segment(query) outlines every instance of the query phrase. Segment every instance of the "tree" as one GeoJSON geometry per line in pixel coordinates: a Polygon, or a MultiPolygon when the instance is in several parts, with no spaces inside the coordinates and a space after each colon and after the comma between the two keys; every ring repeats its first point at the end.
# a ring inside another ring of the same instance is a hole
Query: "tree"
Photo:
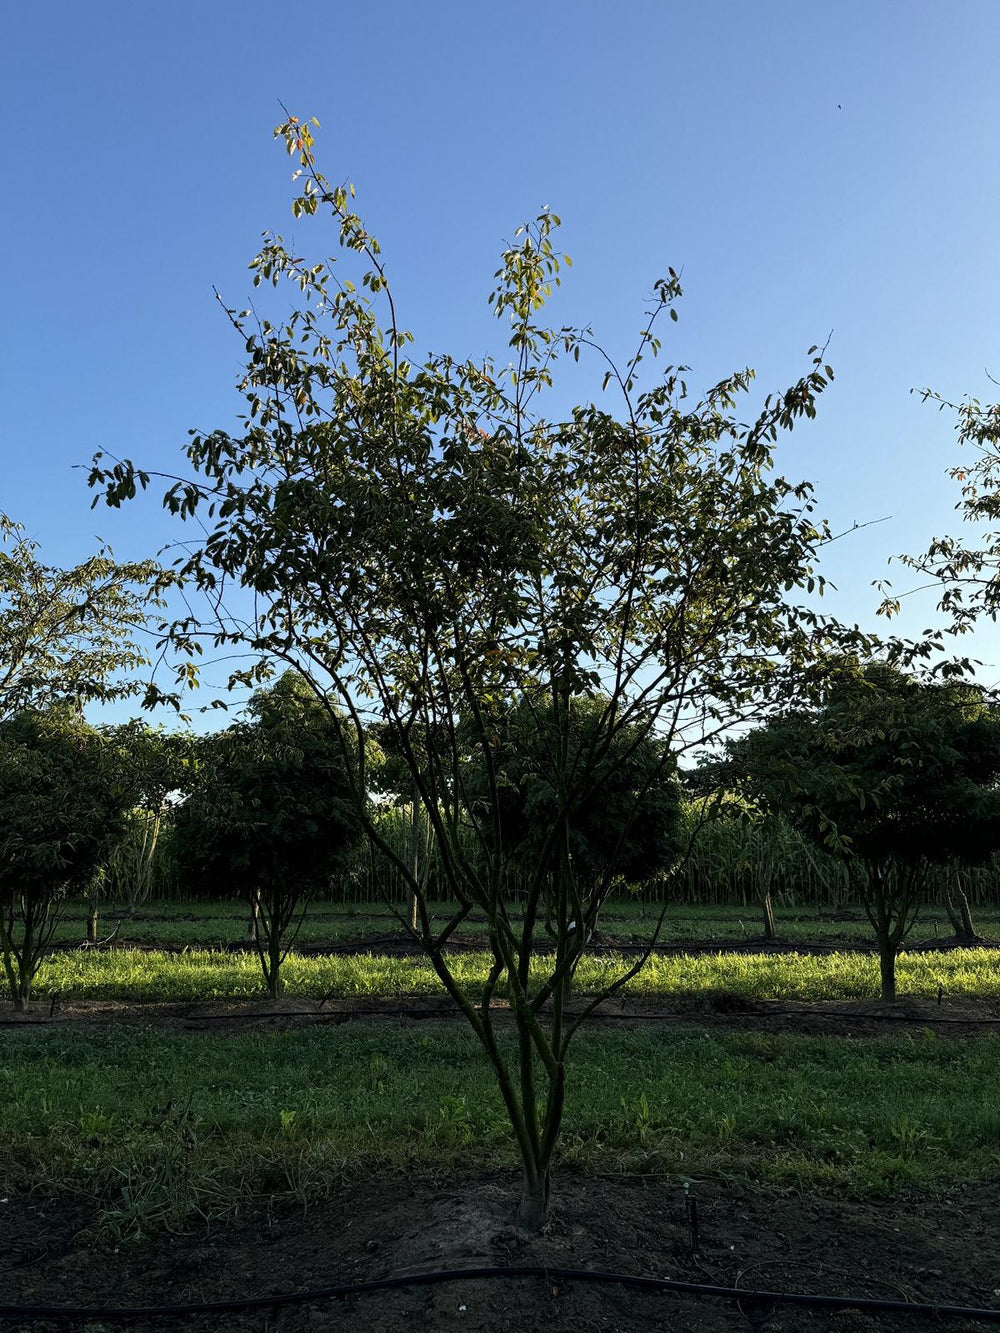
{"type": "Polygon", "coordinates": [[[61,907],[67,892],[83,890],[102,866],[124,828],[126,813],[136,796],[127,767],[111,738],[84,723],[72,710],[65,707],[44,712],[24,712],[0,722],[0,947],[8,988],[16,1010],[23,1011],[28,1007],[32,984],[59,920],[61,907]]]}
{"type": "Polygon", "coordinates": [[[343,748],[338,738],[342,723],[319,705],[297,677],[291,673],[250,699],[247,719],[202,742],[197,786],[176,812],[175,850],[190,879],[237,885],[251,900],[254,941],[270,998],[275,999],[282,993],[281,967],[294,940],[309,894],[324,886],[345,861],[361,830],[343,767],[343,748]]]}
{"type": "MultiPolygon", "coordinates": [[[[900,556],[902,564],[931,579],[940,590],[938,609],[948,617],[947,631],[956,636],[973,630],[982,615],[995,622],[1000,611],[1000,535],[987,529],[980,544],[951,537],[935,538],[923,554],[900,556]]],[[[955,413],[958,443],[973,450],[972,458],[950,469],[950,476],[961,483],[961,498],[956,507],[965,521],[982,529],[982,524],[993,525],[1000,514],[1000,404],[984,404],[973,396],[955,404],[931,389],[923,389],[922,398],[955,413]]],[[[957,938],[972,944],[978,939],[960,876],[956,871],[945,891],[946,908],[957,938]]],[[[887,591],[891,586],[887,580],[879,584],[886,593],[879,612],[889,617],[900,610],[900,597],[887,591]]],[[[938,643],[943,642],[940,630],[934,635],[938,643]]],[[[965,661],[962,666],[971,669],[972,663],[965,661]]]]}
{"type": "Polygon", "coordinates": [[[124,898],[133,912],[150,894],[153,863],[164,819],[168,812],[191,788],[195,780],[196,742],[193,735],[181,732],[171,733],[134,720],[114,732],[134,773],[139,798],[130,818],[133,835],[120,846],[111,868],[117,896],[124,898]]]}
{"type": "MultiPolygon", "coordinates": [[[[292,117],[275,132],[299,163],[295,217],[326,213],[360,274],[327,260],[310,264],[272,235],[252,265],[255,283],[292,282],[303,298],[280,326],[229,310],[248,352],[243,433],[194,434],[186,451],[191,473],[170,483],[163,500],[180,519],[203,518],[208,537],[182,552],[170,580],[209,597],[211,611],[172,625],[171,643],[194,653],[204,637],[295,668],[325,706],[343,707],[353,730],[339,730],[359,816],[371,841],[396,867],[417,901],[417,934],[445,989],[471,1024],[496,1075],[523,1164],[520,1222],[536,1229],[548,1213],[552,1164],[565,1104],[568,1050],[586,1014],[640,971],[648,953],[623,966],[605,991],[571,1013],[566,998],[587,939],[573,924],[598,918],[602,889],[577,877],[572,858],[572,821],[646,737],[654,737],[664,773],[686,752],[741,719],[763,717],[804,680],[819,649],[861,640],[796,602],[798,589],[823,589],[815,564],[828,530],[814,518],[810,486],[790,483],[773,469],[778,435],[810,416],[832,373],[816,350],[806,375],[741,420],[736,407],[751,391],[752,371],[729,375],[699,399],[690,396],[680,366],[642,388],[639,364],[659,350],[656,319],[675,316],[680,287],[674,271],[658,283],[635,354],[620,366],[583,330],[548,328],[541,313],[566,261],[553,244],[559,219],[546,210],[504,249],[489,304],[509,330],[511,365],[438,355],[412,365],[378,244],[353,209],[353,188],[333,186],[318,172],[310,128],[292,117]],[[497,712],[507,705],[545,711],[550,824],[525,885],[502,837],[503,797],[495,753],[497,712]],[[386,842],[366,805],[365,733],[371,725],[389,726],[431,830],[440,877],[456,905],[444,923],[432,919],[421,878],[386,842]],[[559,359],[595,355],[622,405],[619,416],[592,401],[548,419],[540,411],[559,359]],[[493,966],[482,989],[467,990],[450,964],[447,943],[474,908],[485,915],[493,966]],[[514,1057],[496,1032],[493,1000],[502,986],[518,1036],[514,1057]],[[254,593],[250,617],[228,612],[224,591],[233,582],[254,593]],[[583,701],[601,697],[583,745],[573,746],[574,720],[583,701]],[[516,871],[523,913],[507,911],[516,871]],[[538,940],[537,921],[551,922],[552,936],[538,940]],[[482,773],[473,802],[467,778],[482,773]]],[[[97,455],[90,478],[114,507],[150,484],[148,471],[97,455]]],[[[253,682],[263,665],[232,677],[253,682]]]]}
{"type": "MultiPolygon", "coordinates": [[[[423,818],[419,785],[411,771],[418,762],[427,770],[427,760],[421,758],[415,738],[411,736],[405,745],[392,723],[384,722],[371,727],[369,734],[381,753],[382,761],[377,772],[369,776],[369,783],[398,807],[407,807],[409,812],[407,859],[410,876],[426,887],[432,868],[431,858],[427,855],[429,826],[423,818]],[[425,853],[421,856],[421,842],[425,853]]],[[[411,892],[409,908],[409,927],[415,934],[419,929],[419,898],[411,892]]]]}
{"type": "Polygon", "coordinates": [[[929,871],[935,864],[985,862],[1000,845],[1000,715],[985,691],[961,681],[921,681],[880,662],[860,668],[844,667],[836,673],[819,708],[789,713],[727,745],[728,762],[716,769],[716,779],[739,785],[771,810],[784,815],[818,844],[842,858],[873,928],[879,950],[882,999],[894,1002],[896,956],[921,907],[929,871]]]}
{"type": "Polygon", "coordinates": [[[128,813],[126,827],[107,862],[88,889],[87,941],[94,943],[98,937],[98,911],[101,898],[108,895],[115,901],[124,900],[133,914],[149,896],[153,882],[153,870],[163,824],[171,809],[191,787],[194,775],[194,737],[181,733],[168,733],[159,728],[151,728],[136,719],[111,731],[120,751],[123,762],[131,772],[136,793],[136,803],[128,813]]]}
{"type": "MultiPolygon", "coordinates": [[[[598,910],[613,882],[645,883],[670,871],[683,849],[679,787],[671,757],[647,730],[623,726],[614,737],[606,753],[595,765],[590,792],[567,818],[567,838],[574,876],[587,886],[592,909],[598,910]]],[[[559,813],[557,775],[553,767],[555,715],[551,699],[526,700],[502,710],[496,719],[494,763],[500,819],[498,851],[529,874],[543,857],[549,830],[559,813]]],[[[571,698],[567,758],[570,771],[590,750],[609,700],[597,696],[571,698]]],[[[472,814],[487,812],[490,800],[488,775],[481,764],[464,780],[472,814]]],[[[558,854],[548,848],[550,874],[558,874],[558,854]]],[[[592,931],[596,921],[583,920],[579,928],[592,931]]]]}
{"type": "Polygon", "coordinates": [[[696,864],[708,860],[708,873],[715,891],[730,878],[729,887],[747,897],[750,893],[759,899],[764,942],[771,943],[777,940],[772,891],[780,862],[787,849],[788,836],[798,837],[783,819],[763,812],[725,787],[729,775],[719,761],[703,759],[695,768],[685,773],[684,780],[690,803],[683,813],[685,820],[699,819],[702,829],[695,852],[696,864]],[[724,849],[723,857],[714,856],[720,849],[724,849]]]}
{"type": "MultiPolygon", "coordinates": [[[[1000,532],[987,530],[980,545],[951,537],[934,538],[924,554],[900,556],[902,564],[930,578],[940,589],[939,609],[947,615],[951,634],[963,634],[972,630],[981,615],[995,621],[1000,613],[1000,532]]],[[[1000,515],[1000,404],[984,404],[972,397],[960,403],[949,402],[933,390],[922,390],[922,398],[955,413],[958,442],[974,451],[971,460],[950,468],[950,475],[962,484],[961,498],[956,507],[964,520],[977,527],[994,524],[1000,515]]],[[[889,617],[900,610],[900,597],[888,592],[879,611],[889,617]]],[[[883,580],[879,586],[886,590],[892,585],[883,580]]]]}
{"type": "Polygon", "coordinates": [[[61,702],[106,701],[140,693],[144,688],[135,673],[149,662],[144,652],[134,641],[134,634],[145,627],[147,596],[140,590],[148,588],[157,570],[152,562],[116,564],[108,547],[67,571],[40,562],[37,544],[25,537],[21,526],[0,513],[0,720],[27,708],[39,710],[61,702]]]}

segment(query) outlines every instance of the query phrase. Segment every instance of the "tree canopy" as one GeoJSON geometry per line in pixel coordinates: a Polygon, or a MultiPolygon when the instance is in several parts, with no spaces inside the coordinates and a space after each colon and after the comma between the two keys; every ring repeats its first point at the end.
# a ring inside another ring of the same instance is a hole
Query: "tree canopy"
{"type": "Polygon", "coordinates": [[[72,709],[65,707],[44,712],[23,712],[0,722],[0,946],[8,982],[18,1008],[27,1005],[31,983],[58,919],[60,899],[69,891],[80,891],[107,858],[124,831],[126,817],[138,794],[130,768],[110,737],[87,725],[72,709]]]}
{"type": "Polygon", "coordinates": [[[875,663],[836,678],[820,708],[790,713],[728,745],[729,763],[722,769],[765,802],[790,817],[817,842],[847,858],[862,860],[984,860],[1000,845],[1000,798],[994,786],[1000,771],[1000,714],[985,690],[965,682],[923,682],[889,666],[875,663]]]}
{"type": "MultiPolygon", "coordinates": [[[[599,885],[609,878],[637,884],[669,872],[683,847],[679,789],[672,754],[648,732],[636,727],[619,729],[605,753],[598,752],[602,719],[608,699],[596,697],[570,700],[567,765],[569,784],[576,783],[576,770],[593,765],[588,794],[577,803],[567,822],[568,846],[575,874],[587,885],[599,885]]],[[[558,773],[553,760],[558,751],[553,736],[557,723],[552,699],[515,704],[497,716],[494,755],[499,813],[499,839],[512,863],[530,874],[542,856],[551,826],[559,817],[558,773]]],[[[470,819],[488,818],[489,805],[486,774],[481,769],[467,778],[470,819]]],[[[557,853],[549,849],[550,866],[557,866],[557,853]]]]}
{"type": "MultiPolygon", "coordinates": [[[[922,397],[955,414],[958,443],[970,451],[968,458],[950,468],[950,476],[961,484],[961,497],[956,506],[963,520],[978,531],[979,540],[948,536],[934,538],[923,554],[900,556],[901,564],[931,579],[940,592],[939,609],[946,614],[948,631],[959,635],[972,631],[981,615],[995,622],[1000,612],[1000,533],[995,529],[1000,512],[1000,403],[989,404],[972,397],[954,404],[929,388],[924,390],[922,397]]],[[[886,593],[880,611],[889,617],[900,610],[900,595],[889,591],[891,585],[887,579],[879,584],[886,593]]],[[[934,636],[940,644],[941,634],[934,636]]]]}
{"type": "MultiPolygon", "coordinates": [[[[677,363],[648,376],[648,363],[661,349],[658,320],[674,319],[681,286],[673,269],[656,284],[636,347],[616,360],[584,329],[549,327],[543,309],[569,261],[555,246],[559,219],[547,210],[518,230],[503,252],[488,304],[508,331],[510,363],[440,353],[412,363],[380,246],[354,209],[352,187],[333,186],[318,170],[310,126],[290,117],[275,133],[298,163],[294,216],[326,215],[343,254],[312,263],[272,234],[252,264],[255,284],[289,284],[294,307],[280,325],[231,308],[228,313],[247,350],[242,428],[191,434],[186,477],[167,482],[163,503],[181,519],[204,523],[206,536],[185,545],[166,581],[206,596],[211,610],[174,623],[170,642],[194,656],[206,639],[300,671],[319,699],[343,709],[352,726],[355,763],[347,766],[357,812],[373,844],[395,865],[415,897],[417,933],[443,984],[475,1029],[495,1070],[526,1169],[521,1221],[539,1226],[548,1205],[549,1169],[563,1111],[566,1052],[584,1014],[568,1021],[564,1005],[586,938],[573,924],[597,919],[609,877],[588,884],[573,872],[573,831],[646,739],[672,761],[738,722],[765,717],[805,689],[824,654],[869,642],[806,604],[824,586],[818,558],[830,532],[815,516],[812,489],[782,476],[774,458],[779,438],[815,408],[833,373],[816,347],[791,387],[752,403],[753,371],[740,369],[697,396],[677,363]],[[506,801],[495,718],[513,702],[551,715],[544,729],[545,821],[518,913],[507,911],[510,858],[501,832],[506,801]],[[366,737],[372,724],[387,728],[432,833],[440,878],[457,905],[445,923],[433,918],[419,874],[385,842],[367,807],[366,737]],[[486,914],[493,961],[488,985],[472,996],[449,963],[446,941],[475,907],[486,914]],[[616,394],[545,415],[545,395],[565,357],[597,363],[597,379],[616,394]],[[495,1034],[490,998],[503,977],[520,1052],[513,1062],[495,1034]],[[227,614],[224,591],[233,582],[253,594],[250,617],[227,614]],[[553,925],[556,949],[540,961],[534,933],[541,918],[553,925]],[[586,745],[574,745],[574,718],[580,700],[591,700],[586,745]]],[[[130,462],[96,456],[90,478],[114,507],[149,485],[152,475],[130,462]]],[[[608,984],[619,990],[646,960],[642,955],[608,984]]],[[[234,681],[258,681],[266,665],[235,672],[234,681]]]]}
{"type": "Polygon", "coordinates": [[[44,709],[55,703],[113,699],[142,693],[146,687],[138,672],[150,663],[146,651],[136,643],[135,635],[145,628],[149,589],[157,569],[153,562],[116,563],[106,547],[79,565],[65,570],[46,565],[39,559],[37,544],[25,536],[22,526],[0,513],[0,718],[9,717],[25,708],[44,709]]]}
{"type": "Polygon", "coordinates": [[[247,705],[248,718],[201,740],[197,751],[198,773],[195,788],[177,810],[175,828],[176,850],[187,875],[225,886],[265,887],[274,882],[293,882],[305,891],[325,881],[343,863],[360,827],[344,772],[343,749],[334,723],[294,675],[285,675],[271,687],[257,691],[247,705]]]}
{"type": "Polygon", "coordinates": [[[728,744],[726,762],[714,768],[714,779],[751,793],[765,808],[783,814],[819,845],[843,859],[872,922],[882,953],[884,998],[894,997],[894,956],[919,908],[929,865],[951,862],[985,862],[1000,845],[1000,710],[984,690],[967,682],[920,680],[884,663],[839,664],[818,707],[790,712],[728,744]]]}

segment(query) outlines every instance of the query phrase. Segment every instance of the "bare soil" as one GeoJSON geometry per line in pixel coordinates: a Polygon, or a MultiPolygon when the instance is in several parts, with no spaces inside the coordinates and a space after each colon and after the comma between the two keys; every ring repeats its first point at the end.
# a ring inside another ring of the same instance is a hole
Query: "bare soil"
{"type": "MultiPolygon", "coordinates": [[[[805,1002],[749,1001],[724,993],[662,999],[616,997],[606,1002],[587,1021],[589,1025],[635,1028],[661,1024],[678,1030],[703,1027],[859,1037],[883,1036],[896,1031],[931,1029],[952,1037],[980,1035],[1000,1027],[1000,1007],[995,1002],[970,998],[927,999],[907,996],[890,1005],[876,999],[805,1002]]],[[[0,1002],[0,1024],[7,1032],[36,1030],[40,1026],[76,1027],[110,1023],[160,1027],[177,1030],[241,1033],[256,1025],[265,1025],[271,1030],[320,1024],[340,1024],[358,1020],[418,1024],[429,1020],[466,1022],[449,997],[401,995],[393,997],[358,997],[321,1002],[301,997],[287,997],[276,1002],[236,1000],[138,1003],[112,1000],[66,1001],[52,1005],[38,1000],[27,1014],[16,1014],[10,1002],[0,1002]]],[[[507,1006],[497,1001],[493,1009],[501,1020],[507,1006]]]]}
{"type": "MultiPolygon", "coordinates": [[[[250,1297],[457,1267],[538,1265],[591,1269],[754,1288],[1000,1308],[1000,1234],[994,1185],[983,1185],[890,1202],[859,1202],[753,1191],[739,1184],[694,1183],[700,1218],[698,1253],[694,1253],[681,1182],[667,1179],[561,1177],[549,1228],[536,1238],[520,1234],[512,1223],[517,1181],[499,1173],[447,1184],[412,1178],[373,1179],[345,1186],[331,1200],[303,1209],[275,1200],[226,1224],[111,1249],[88,1240],[88,1206],[78,1198],[10,1199],[0,1205],[0,1303],[141,1306],[250,1297]]],[[[467,1333],[672,1330],[732,1330],[752,1327],[733,1304],[687,1295],[637,1292],[621,1286],[521,1278],[504,1281],[467,1280],[288,1307],[269,1316],[248,1312],[181,1319],[143,1318],[131,1328],[240,1331],[355,1330],[464,1329],[467,1333]]],[[[988,1325],[912,1316],[832,1313],[778,1306],[766,1327],[780,1333],[802,1330],[971,1329],[988,1325]]],[[[67,1325],[15,1319],[4,1326],[36,1332],[67,1325]]],[[[93,1333],[111,1327],[96,1316],[85,1326],[93,1333]]]]}

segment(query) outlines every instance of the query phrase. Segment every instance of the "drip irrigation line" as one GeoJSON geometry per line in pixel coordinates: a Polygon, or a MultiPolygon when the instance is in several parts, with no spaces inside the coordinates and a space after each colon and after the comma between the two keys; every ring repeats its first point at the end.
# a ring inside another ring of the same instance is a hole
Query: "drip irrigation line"
{"type": "MultiPolygon", "coordinates": [[[[686,1023],[698,1024],[714,1020],[724,1022],[736,1020],[760,1021],[787,1016],[795,1016],[846,1019],[855,1023],[874,1022],[902,1022],[922,1025],[945,1024],[963,1026],[1000,1025],[1000,1017],[962,1018],[898,1014],[858,1014],[845,1011],[781,1008],[757,1012],[729,1011],[678,1013],[613,1013],[596,1011],[588,1016],[586,1021],[686,1023]]],[[[185,1020],[192,1025],[211,1022],[244,1021],[272,1021],[288,1018],[308,1017],[320,1021],[334,1022],[371,1017],[432,1019],[437,1018],[463,1018],[459,1008],[381,1008],[377,1007],[324,1011],[276,1011],[271,1013],[224,1014],[189,1017],[185,1020]]],[[[497,1006],[492,1009],[493,1016],[502,1016],[510,1012],[506,1006],[497,1006]]]]}
{"type": "MultiPolygon", "coordinates": [[[[782,1017],[798,1017],[842,1020],[856,1025],[867,1023],[903,1023],[928,1027],[945,1025],[965,1027],[1000,1026],[1000,1017],[956,1017],[899,1013],[860,1013],[836,1010],[782,1007],[762,1010],[694,1010],[687,1012],[609,1012],[597,1010],[588,1016],[587,1023],[598,1022],[685,1024],[765,1022],[782,1017]]],[[[397,1006],[393,1007],[355,1007],[331,1010],[277,1010],[269,1012],[233,1012],[201,1015],[175,1014],[169,1017],[191,1028],[217,1023],[238,1023],[272,1022],[287,1019],[308,1018],[317,1023],[341,1023],[363,1018],[406,1018],[420,1020],[444,1019],[455,1020],[464,1017],[457,1007],[424,1008],[397,1006]]],[[[75,1016],[61,1015],[37,1019],[1,1018],[0,1027],[43,1028],[58,1024],[88,1022],[87,1015],[75,1016]]],[[[504,1006],[494,1006],[492,1015],[502,1017],[510,1011],[504,1006]]],[[[426,998],[415,995],[392,997],[398,1000],[426,998]]]]}
{"type": "Polygon", "coordinates": [[[847,1019],[855,1023],[870,1022],[902,1022],[926,1026],[943,1024],[965,1026],[994,1025],[1000,1024],[1000,1017],[961,1018],[929,1015],[917,1015],[902,1013],[859,1014],[848,1011],[801,1009],[774,1009],[758,1014],[748,1014],[718,1015],[722,1017],[767,1017],[771,1014],[778,1016],[784,1015],[847,1019]]]}
{"type": "Polygon", "coordinates": [[[416,1286],[428,1286],[461,1281],[542,1278],[552,1285],[564,1283],[612,1284],[651,1292],[687,1294],[736,1302],[750,1323],[760,1325],[777,1304],[818,1309],[923,1315],[939,1318],[962,1318],[1000,1325],[1000,1310],[922,1302],[747,1289],[605,1271],[532,1265],[528,1266],[447,1269],[330,1286],[268,1296],[197,1303],[140,1307],[83,1307],[0,1304],[0,1319],[57,1319],[129,1321],[139,1319],[216,1315],[252,1310],[275,1309],[416,1286]]]}
{"type": "MultiPolygon", "coordinates": [[[[705,1021],[762,1020],[791,1016],[845,1019],[854,1023],[877,1022],[903,1022],[923,1025],[940,1024],[963,1026],[1000,1024],[1000,1016],[956,1017],[902,1013],[878,1013],[866,1014],[847,1011],[786,1007],[755,1010],[716,1010],[677,1012],[612,1012],[597,1010],[588,1015],[587,1022],[595,1021],[689,1023],[700,1024],[705,1021]]],[[[234,1020],[272,1021],[284,1018],[308,1017],[325,1021],[343,1021],[356,1017],[462,1018],[462,1013],[456,1006],[427,1008],[398,1007],[355,1007],[337,1010],[291,1010],[268,1012],[184,1016],[189,1023],[222,1022],[234,1020]]],[[[419,993],[393,996],[396,1001],[419,1000],[427,997],[419,993]]],[[[510,1012],[509,1005],[491,1006],[492,1015],[501,1016],[510,1012]]],[[[575,1017],[571,1010],[566,1017],[575,1017]]]]}

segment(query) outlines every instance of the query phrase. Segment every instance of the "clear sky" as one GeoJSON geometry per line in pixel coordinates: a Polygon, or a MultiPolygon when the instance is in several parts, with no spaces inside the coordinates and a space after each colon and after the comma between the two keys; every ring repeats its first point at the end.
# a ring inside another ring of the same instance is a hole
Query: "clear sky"
{"type": "MultiPolygon", "coordinates": [[[[3,133],[2,508],[25,524],[53,563],[82,560],[101,535],[125,558],[149,554],[174,531],[155,503],[91,512],[81,465],[98,447],[160,469],[177,468],[188,428],[231,427],[241,404],[233,388],[242,350],[212,297],[213,283],[237,307],[250,290],[246,265],[269,226],[319,257],[328,250],[316,228],[290,219],[289,161],[270,137],[281,108],[323,122],[317,147],[327,176],[356,182],[360,210],[381,240],[406,325],[424,346],[475,356],[498,345],[485,299],[504,238],[547,203],[563,217],[562,243],[575,260],[555,313],[558,322],[588,322],[611,351],[630,350],[653,282],[670,265],[684,273],[681,319],[667,331],[666,358],[692,365],[699,386],[750,363],[765,390],[785,387],[807,367],[806,348],[827,339],[837,381],[821,401],[819,420],[796,430],[781,470],[816,482],[822,512],[838,527],[892,516],[830,548],[836,612],[871,627],[887,558],[959,526],[946,469],[960,461],[951,421],[908,391],[929,384],[949,396],[1000,394],[985,373],[1000,374],[1000,78],[1000,4],[995,0],[738,0],[586,0],[325,4],[283,9],[257,0],[4,2],[0,81],[3,133]]],[[[932,598],[911,598],[901,628],[917,633],[932,619],[932,598]]],[[[977,635],[976,650],[1000,679],[1000,638],[992,627],[977,635]]]]}

